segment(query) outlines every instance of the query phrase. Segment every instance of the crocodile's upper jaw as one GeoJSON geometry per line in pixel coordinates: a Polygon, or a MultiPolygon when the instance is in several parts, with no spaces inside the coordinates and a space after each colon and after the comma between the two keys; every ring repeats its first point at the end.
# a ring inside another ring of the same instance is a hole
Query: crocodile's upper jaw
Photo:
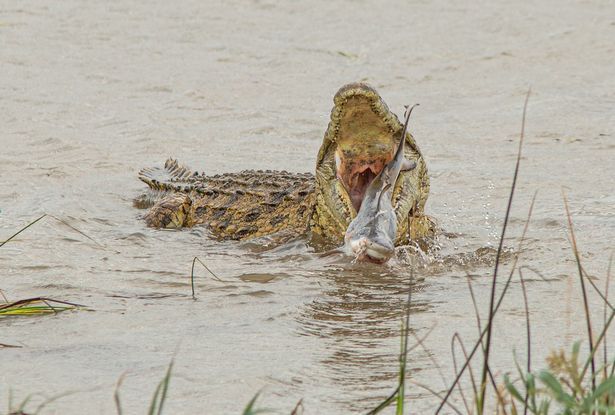
{"type": "MultiPolygon", "coordinates": [[[[365,192],[369,184],[393,156],[403,128],[396,115],[391,112],[378,93],[371,87],[362,83],[355,83],[344,86],[336,93],[330,122],[318,155],[316,170],[317,188],[316,187],[317,200],[315,220],[311,227],[315,232],[330,235],[339,235],[341,240],[350,222],[357,214],[365,192]]],[[[418,166],[415,170],[401,174],[396,182],[392,197],[398,223],[398,240],[402,239],[407,230],[406,218],[417,208],[422,209],[427,196],[424,191],[429,188],[425,164],[411,135],[407,133],[405,155],[408,160],[415,160],[418,166]]]]}

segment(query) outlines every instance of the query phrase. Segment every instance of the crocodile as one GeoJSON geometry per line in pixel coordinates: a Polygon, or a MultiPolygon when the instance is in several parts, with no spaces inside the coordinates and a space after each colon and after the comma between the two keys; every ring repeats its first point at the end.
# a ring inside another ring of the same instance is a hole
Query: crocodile
{"type": "MultiPolygon", "coordinates": [[[[214,238],[240,240],[279,234],[293,237],[306,235],[318,246],[329,247],[343,245],[345,233],[351,221],[356,217],[368,186],[392,159],[402,135],[403,126],[374,88],[364,83],[351,83],[340,88],[334,96],[330,120],[317,156],[315,174],[265,170],[245,170],[241,172],[209,175],[191,170],[174,159],[168,159],[163,167],[141,169],[138,177],[149,186],[148,192],[135,200],[135,206],[149,209],[143,217],[148,226],[158,228],[180,228],[205,224],[214,238]]],[[[400,173],[391,192],[397,227],[395,246],[401,245],[433,235],[435,226],[431,218],[425,215],[424,210],[430,187],[426,163],[412,135],[405,133],[404,157],[417,167],[400,173]]]]}

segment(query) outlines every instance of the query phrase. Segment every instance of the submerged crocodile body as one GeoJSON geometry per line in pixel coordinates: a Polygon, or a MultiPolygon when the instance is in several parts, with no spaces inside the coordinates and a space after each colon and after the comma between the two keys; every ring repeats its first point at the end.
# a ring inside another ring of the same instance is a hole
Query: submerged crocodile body
{"type": "MultiPolygon", "coordinates": [[[[346,229],[359,210],[365,191],[370,183],[393,157],[402,133],[402,125],[373,88],[362,83],[344,85],[336,94],[330,120],[316,161],[316,174],[279,171],[246,171],[209,176],[191,170],[172,159],[167,160],[163,168],[149,168],[141,170],[138,177],[150,187],[149,192],[134,202],[137,207],[150,207],[144,218],[148,226],[160,228],[178,228],[206,224],[216,238],[240,240],[279,233],[291,236],[308,235],[331,246],[343,243],[346,229]]],[[[416,163],[416,168],[400,173],[392,192],[392,202],[397,220],[396,246],[431,235],[434,224],[423,212],[429,191],[429,180],[425,162],[412,136],[406,133],[404,153],[406,159],[416,163]]]]}

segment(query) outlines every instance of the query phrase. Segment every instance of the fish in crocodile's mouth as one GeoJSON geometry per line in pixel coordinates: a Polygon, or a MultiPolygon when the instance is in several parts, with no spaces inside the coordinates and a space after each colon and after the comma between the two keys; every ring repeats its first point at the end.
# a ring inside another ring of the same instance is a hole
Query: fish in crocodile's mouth
{"type": "MultiPolygon", "coordinates": [[[[345,235],[345,244],[348,252],[358,260],[379,263],[384,263],[393,256],[395,248],[395,241],[397,233],[397,224],[395,212],[392,203],[392,189],[402,171],[411,171],[417,167],[416,162],[407,160],[404,155],[405,141],[401,139],[394,156],[381,170],[379,174],[372,180],[363,194],[360,208],[357,215],[350,224],[345,235]]],[[[414,106],[407,110],[405,123],[402,136],[406,134],[410,115],[414,106]]]]}

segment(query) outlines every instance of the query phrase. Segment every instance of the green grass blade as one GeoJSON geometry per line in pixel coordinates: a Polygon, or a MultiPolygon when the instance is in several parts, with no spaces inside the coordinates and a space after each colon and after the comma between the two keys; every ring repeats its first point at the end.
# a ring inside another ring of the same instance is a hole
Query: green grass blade
{"type": "Polygon", "coordinates": [[[255,395],[249,402],[245,408],[242,414],[243,415],[255,415],[268,412],[267,410],[263,409],[255,409],[254,406],[256,402],[256,401],[260,395],[260,392],[257,392],[255,395]]]}
{"type": "Polygon", "coordinates": [[[36,223],[48,215],[44,214],[28,224],[15,233],[3,242],[0,242],[0,247],[1,247],[13,239],[18,235],[36,223]]]}
{"type": "Polygon", "coordinates": [[[546,371],[542,371],[539,375],[540,380],[545,384],[550,391],[554,398],[559,402],[567,406],[575,406],[575,401],[572,396],[565,392],[561,384],[550,372],[546,371]]]}
{"type": "Polygon", "coordinates": [[[504,375],[504,380],[505,386],[509,393],[516,399],[521,402],[525,401],[524,400],[520,393],[511,381],[508,375],[504,375]]]}
{"type": "Polygon", "coordinates": [[[175,361],[172,360],[168,368],[165,376],[162,380],[158,385],[155,391],[149,408],[148,415],[161,415],[163,409],[164,403],[166,399],[171,376],[172,368],[175,361]]]}
{"type": "Polygon", "coordinates": [[[596,387],[595,391],[586,399],[590,399],[593,401],[599,400],[601,398],[606,394],[611,394],[615,393],[615,377],[611,377],[604,381],[596,387]]]}
{"type": "Polygon", "coordinates": [[[74,303],[42,297],[37,297],[20,300],[10,303],[0,305],[0,317],[5,316],[17,316],[34,315],[47,314],[76,309],[84,306],[74,303]]]}

